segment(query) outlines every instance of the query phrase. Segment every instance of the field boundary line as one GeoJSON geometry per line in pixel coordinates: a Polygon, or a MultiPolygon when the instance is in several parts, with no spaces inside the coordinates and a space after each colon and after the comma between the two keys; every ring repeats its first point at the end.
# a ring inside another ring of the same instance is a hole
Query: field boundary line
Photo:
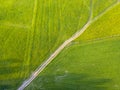
{"type": "Polygon", "coordinates": [[[62,44],[57,48],[59,49],[56,49],[54,53],[50,55],[50,57],[41,64],[33,73],[28,79],[24,81],[22,85],[18,88],[18,90],[22,90],[26,88],[24,87],[27,87],[40,73],[48,66],[51,61],[53,61],[56,56],[69,44],[84,33],[84,30],[85,32],[87,28],[101,17],[108,11],[115,6],[118,5],[118,1],[117,3],[112,4],[110,7],[105,10],[106,11],[100,14],[95,18],[91,20],[90,18],[87,23],[83,26],[84,27],[79,30],[68,39],[67,40],[62,43],[64,44],[62,44]]]}
{"type": "Polygon", "coordinates": [[[113,35],[106,37],[98,38],[89,40],[85,40],[87,41],[81,43],[80,41],[71,42],[68,46],[69,47],[73,45],[82,44],[77,46],[83,46],[88,44],[95,43],[102,41],[104,41],[105,39],[105,41],[109,39],[113,39],[118,38],[120,37],[120,34],[115,34],[117,35],[113,35]]]}
{"type": "Polygon", "coordinates": [[[118,37],[120,37],[120,34],[116,34],[114,35],[107,36],[100,38],[92,39],[90,41],[90,39],[86,41],[90,42],[99,41],[100,40],[113,38],[118,37]]]}

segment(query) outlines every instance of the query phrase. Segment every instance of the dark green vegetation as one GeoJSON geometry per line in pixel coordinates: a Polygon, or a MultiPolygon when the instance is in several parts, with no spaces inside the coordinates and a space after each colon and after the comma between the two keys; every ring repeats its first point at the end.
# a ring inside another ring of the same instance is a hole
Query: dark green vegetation
{"type": "MultiPolygon", "coordinates": [[[[0,0],[0,90],[8,89],[13,90],[19,87],[23,81],[29,77],[35,69],[57,49],[60,44],[70,37],[86,23],[90,15],[90,11],[93,11],[93,18],[104,12],[105,10],[114,4],[118,0],[93,0],[93,4],[91,4],[90,0],[0,0]]],[[[40,75],[27,89],[31,89],[35,90],[39,89],[52,90],[64,90],[68,89],[72,90],[76,89],[87,90],[103,90],[107,88],[110,90],[120,90],[120,80],[119,78],[120,74],[119,66],[120,46],[119,40],[120,28],[120,22],[119,24],[120,18],[119,19],[120,11],[120,5],[118,5],[112,9],[104,15],[89,27],[83,35],[73,42],[69,48],[64,50],[40,75]],[[102,42],[97,41],[98,39],[102,39],[102,42]],[[55,81],[57,77],[58,81],[55,81]]]]}
{"type": "Polygon", "coordinates": [[[64,73],[60,75],[59,74],[55,75],[49,75],[51,76],[47,75],[42,76],[44,77],[41,76],[41,79],[37,78],[40,79],[36,81],[36,83],[31,85],[31,87],[28,87],[28,90],[34,90],[32,89],[39,90],[37,89],[44,90],[106,90],[106,87],[102,86],[104,84],[111,81],[112,80],[106,79],[97,79],[91,78],[87,75],[81,74],[69,74],[71,73],[64,75],[64,73]],[[39,83],[40,85],[37,84],[39,83]],[[41,82],[43,83],[40,83],[41,82]]]}

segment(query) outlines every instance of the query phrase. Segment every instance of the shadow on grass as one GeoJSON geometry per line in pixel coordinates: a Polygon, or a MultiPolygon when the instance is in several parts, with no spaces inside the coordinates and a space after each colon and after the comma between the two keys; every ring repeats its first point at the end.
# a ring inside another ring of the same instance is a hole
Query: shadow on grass
{"type": "Polygon", "coordinates": [[[49,75],[39,77],[34,81],[31,83],[32,84],[25,89],[30,90],[107,90],[107,88],[106,84],[111,82],[111,80],[109,79],[102,79],[104,78],[98,79],[96,77],[96,79],[84,74],[66,74],[62,75],[53,75],[49,76],[49,75]]]}
{"type": "Polygon", "coordinates": [[[21,81],[23,81],[23,78],[19,78],[17,79],[12,79],[4,80],[0,80],[0,90],[16,90],[18,86],[19,86],[21,81]]]}
{"type": "MultiPolygon", "coordinates": [[[[0,90],[15,90],[19,87],[26,77],[25,75],[24,77],[24,71],[26,74],[26,70],[28,69],[23,68],[22,64],[23,66],[23,64],[22,60],[16,59],[1,59],[0,62],[0,90]],[[7,76],[7,80],[6,78],[7,76]],[[12,76],[14,77],[11,77],[12,76]]],[[[30,66],[26,65],[25,68],[26,66],[26,68],[30,66]]]]}
{"type": "Polygon", "coordinates": [[[9,89],[12,87],[9,85],[0,85],[0,90],[4,90],[9,89]]]}
{"type": "Polygon", "coordinates": [[[21,72],[22,70],[22,65],[21,67],[22,63],[23,62],[19,62],[22,60],[16,59],[2,59],[4,60],[0,60],[0,75],[2,75],[14,73],[21,72]]]}

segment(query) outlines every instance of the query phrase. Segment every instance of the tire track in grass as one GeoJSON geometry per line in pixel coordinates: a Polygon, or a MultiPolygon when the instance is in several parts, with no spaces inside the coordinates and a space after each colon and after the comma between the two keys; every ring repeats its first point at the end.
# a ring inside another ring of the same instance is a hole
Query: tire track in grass
{"type": "Polygon", "coordinates": [[[28,25],[21,24],[9,23],[2,23],[4,24],[0,24],[1,26],[14,27],[20,28],[29,29],[31,27],[28,25]]]}
{"type": "MultiPolygon", "coordinates": [[[[119,2],[117,2],[115,3],[108,8],[102,13],[97,16],[93,19],[91,19],[89,18],[88,22],[84,25],[82,29],[78,30],[75,34],[72,35],[74,36],[72,36],[68,39],[62,44],[59,46],[57,50],[55,50],[55,51],[48,59],[43,62],[44,63],[40,65],[33,73],[30,77],[31,78],[29,78],[25,81],[23,83],[18,89],[18,90],[22,90],[26,88],[24,87],[27,87],[40,73],[45,69],[48,64],[49,66],[49,64],[62,50],[73,41],[84,33],[84,30],[85,32],[87,28],[101,17],[108,11],[112,9],[110,8],[112,8],[119,4],[119,2]]],[[[91,9],[90,12],[91,14],[91,9]]]]}
{"type": "MultiPolygon", "coordinates": [[[[29,66],[29,63],[30,63],[31,55],[32,54],[32,47],[33,47],[34,35],[35,34],[35,23],[36,23],[36,16],[37,16],[37,6],[39,6],[37,5],[38,4],[38,0],[36,0],[34,1],[34,10],[33,10],[32,25],[31,25],[31,29],[30,30],[28,30],[27,43],[26,43],[26,51],[25,51],[25,56],[24,57],[26,58],[24,60],[26,61],[24,62],[23,67],[24,67],[23,70],[23,71],[27,64],[29,66]]],[[[26,74],[24,75],[29,76],[27,75],[29,73],[29,69],[28,69],[28,72],[26,72],[26,74]]],[[[29,67],[28,67],[29,68],[29,67]]]]}
{"type": "Polygon", "coordinates": [[[120,34],[115,34],[117,35],[112,35],[100,38],[99,38],[88,40],[82,43],[78,41],[77,43],[77,41],[73,42],[72,42],[68,45],[66,49],[72,46],[73,45],[74,45],[81,44],[77,46],[82,46],[87,45],[93,43],[101,42],[102,41],[106,41],[114,39],[118,38],[117,39],[119,38],[120,40],[120,34]]]}

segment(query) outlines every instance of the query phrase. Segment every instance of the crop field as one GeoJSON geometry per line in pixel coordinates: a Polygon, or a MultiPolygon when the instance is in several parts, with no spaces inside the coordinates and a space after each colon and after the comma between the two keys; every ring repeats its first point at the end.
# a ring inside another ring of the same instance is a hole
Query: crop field
{"type": "Polygon", "coordinates": [[[120,1],[118,0],[0,0],[0,90],[24,90],[22,89],[29,90],[120,90],[120,63],[120,17],[120,1]]]}

